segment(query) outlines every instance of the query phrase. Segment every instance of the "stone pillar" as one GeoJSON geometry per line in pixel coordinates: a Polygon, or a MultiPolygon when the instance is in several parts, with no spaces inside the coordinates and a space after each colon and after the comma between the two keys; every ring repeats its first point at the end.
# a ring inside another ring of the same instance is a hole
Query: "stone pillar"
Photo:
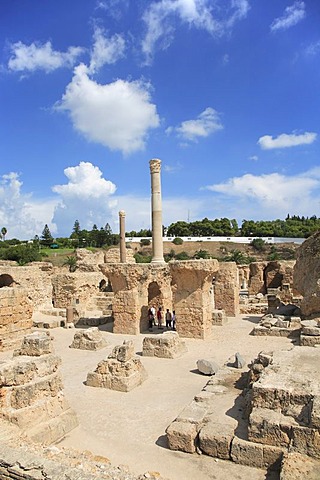
{"type": "Polygon", "coordinates": [[[161,165],[161,160],[157,159],[152,159],[149,163],[150,167],[151,179],[151,194],[152,216],[152,250],[153,254],[151,263],[164,263],[163,251],[162,230],[162,209],[161,186],[161,179],[160,175],[161,165]]]}
{"type": "Polygon", "coordinates": [[[125,234],[125,211],[121,210],[119,213],[120,239],[120,263],[126,263],[126,253],[125,234]]]}

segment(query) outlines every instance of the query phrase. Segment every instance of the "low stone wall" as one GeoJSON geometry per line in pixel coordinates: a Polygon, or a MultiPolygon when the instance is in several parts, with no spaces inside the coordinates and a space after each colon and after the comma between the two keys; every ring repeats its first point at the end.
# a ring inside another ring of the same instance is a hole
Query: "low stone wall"
{"type": "Polygon", "coordinates": [[[33,323],[32,318],[33,309],[30,301],[28,298],[28,293],[26,289],[18,286],[19,287],[6,287],[0,288],[0,351],[9,350],[16,347],[20,344],[22,339],[25,334],[30,332],[33,323]]]}

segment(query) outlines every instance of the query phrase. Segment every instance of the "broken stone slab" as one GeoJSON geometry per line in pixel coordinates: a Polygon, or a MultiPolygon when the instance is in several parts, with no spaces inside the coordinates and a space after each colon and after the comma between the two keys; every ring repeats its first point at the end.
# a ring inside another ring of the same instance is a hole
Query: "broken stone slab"
{"type": "Polygon", "coordinates": [[[179,357],[187,351],[186,343],[180,339],[178,333],[174,332],[165,332],[161,335],[153,336],[148,336],[144,337],[143,342],[143,356],[148,356],[162,358],[168,358],[173,359],[179,357]]]}
{"type": "Polygon", "coordinates": [[[213,375],[217,373],[219,369],[219,367],[215,362],[214,360],[203,359],[199,359],[197,362],[197,368],[202,374],[207,375],[213,375]]]}
{"type": "Polygon", "coordinates": [[[166,430],[166,432],[169,448],[172,450],[177,450],[182,451],[188,453],[195,453],[196,451],[198,433],[199,429],[197,425],[193,423],[184,422],[178,421],[173,421],[166,430]]]}
{"type": "Polygon", "coordinates": [[[51,354],[53,351],[52,339],[49,332],[34,332],[25,336],[24,337],[22,343],[21,348],[14,351],[12,356],[39,356],[47,354],[51,354]]]}
{"type": "Polygon", "coordinates": [[[317,395],[313,398],[312,403],[310,419],[310,425],[312,428],[316,428],[320,429],[320,396],[317,395]]]}
{"type": "Polygon", "coordinates": [[[185,407],[176,419],[176,421],[187,423],[191,423],[196,425],[200,425],[204,420],[207,413],[207,409],[204,403],[197,403],[196,401],[192,401],[189,405],[185,407]]]}
{"type": "Polygon", "coordinates": [[[314,336],[320,336],[320,328],[317,326],[302,326],[301,334],[303,335],[314,336]]]}
{"type": "Polygon", "coordinates": [[[213,457],[228,460],[230,459],[230,451],[231,443],[234,437],[234,429],[230,425],[215,423],[217,422],[209,422],[200,429],[199,436],[199,441],[200,449],[205,453],[213,457]]]}
{"type": "Polygon", "coordinates": [[[242,356],[241,356],[239,352],[236,352],[235,357],[234,367],[240,369],[244,368],[246,366],[246,362],[242,356]]]}
{"type": "Polygon", "coordinates": [[[108,345],[108,342],[106,341],[97,327],[93,327],[86,330],[80,331],[75,333],[73,341],[70,346],[70,348],[74,348],[88,350],[97,350],[103,348],[108,345]]]}
{"type": "Polygon", "coordinates": [[[127,341],[125,340],[122,345],[116,346],[114,347],[112,351],[107,358],[111,359],[115,359],[120,362],[126,362],[133,358],[135,355],[134,349],[134,345],[133,341],[129,340],[127,341]]]}
{"type": "Polygon", "coordinates": [[[250,334],[256,336],[267,336],[288,337],[292,338],[294,337],[298,337],[300,334],[301,328],[281,328],[273,326],[269,328],[262,326],[258,325],[260,326],[257,326],[252,330],[250,334]]]}

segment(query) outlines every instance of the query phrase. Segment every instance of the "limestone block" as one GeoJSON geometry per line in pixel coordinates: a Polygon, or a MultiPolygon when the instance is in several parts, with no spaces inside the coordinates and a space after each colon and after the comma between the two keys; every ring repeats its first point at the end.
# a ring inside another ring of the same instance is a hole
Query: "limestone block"
{"type": "Polygon", "coordinates": [[[318,480],[320,477],[320,462],[304,455],[295,452],[291,452],[285,454],[282,460],[280,476],[280,480],[299,480],[303,479],[314,480],[318,480]]]}
{"type": "Polygon", "coordinates": [[[33,441],[37,443],[41,443],[43,445],[49,445],[60,440],[69,432],[78,426],[78,421],[75,412],[70,408],[63,412],[57,417],[49,419],[47,422],[40,424],[36,425],[35,427],[28,430],[28,437],[33,441]]]}
{"type": "Polygon", "coordinates": [[[197,368],[202,374],[207,375],[213,375],[217,373],[219,369],[219,367],[213,360],[205,359],[199,359],[197,362],[197,368]]]}
{"type": "Polygon", "coordinates": [[[266,367],[271,364],[272,364],[273,360],[273,352],[267,352],[261,351],[258,355],[258,359],[261,364],[265,367],[266,367]]]}
{"type": "Polygon", "coordinates": [[[314,428],[320,429],[320,396],[315,396],[312,401],[311,417],[310,422],[310,426],[314,428]]]}
{"type": "Polygon", "coordinates": [[[133,358],[134,356],[134,345],[133,341],[128,340],[130,341],[124,341],[122,345],[120,346],[115,346],[113,350],[110,354],[108,358],[113,359],[115,359],[120,362],[125,362],[133,358]]]}
{"type": "Polygon", "coordinates": [[[198,434],[198,430],[197,426],[193,423],[189,423],[177,421],[173,421],[166,430],[169,447],[172,450],[177,450],[182,451],[188,453],[195,453],[196,449],[196,441],[198,434]]]}
{"type": "Polygon", "coordinates": [[[130,341],[128,344],[115,348],[111,355],[107,359],[100,362],[94,372],[89,372],[86,381],[87,386],[106,388],[120,391],[127,392],[140,385],[147,379],[147,373],[139,358],[136,356],[125,361],[122,359],[132,355],[132,346],[130,341]],[[118,360],[119,357],[122,360],[118,360]]]}
{"type": "Polygon", "coordinates": [[[97,327],[93,327],[86,330],[80,331],[75,333],[73,341],[69,348],[74,348],[88,350],[96,350],[100,349],[104,347],[108,344],[97,327]]]}
{"type": "Polygon", "coordinates": [[[299,425],[290,417],[286,417],[277,411],[260,408],[253,408],[249,418],[248,433],[248,440],[253,442],[277,446],[288,447],[290,443],[292,435],[292,425],[299,425]]]}
{"type": "Polygon", "coordinates": [[[224,310],[220,310],[214,309],[212,315],[212,324],[215,326],[221,326],[226,324],[228,320],[226,314],[224,310]]]}
{"type": "Polygon", "coordinates": [[[236,463],[258,468],[267,468],[271,470],[278,470],[284,453],[284,449],[278,447],[254,443],[235,437],[233,438],[231,445],[231,459],[236,463]]]}
{"type": "Polygon", "coordinates": [[[300,336],[300,345],[302,346],[313,347],[320,344],[320,338],[319,336],[301,335],[300,336]]]}
{"type": "Polygon", "coordinates": [[[11,407],[17,409],[25,407],[30,405],[41,398],[51,396],[56,396],[60,390],[61,391],[63,387],[61,378],[59,374],[55,373],[42,379],[34,380],[30,383],[23,385],[18,386],[11,390],[11,395],[7,394],[9,398],[10,403],[11,407]]]}
{"type": "Polygon", "coordinates": [[[196,401],[192,401],[189,405],[185,407],[179,415],[176,420],[180,422],[190,423],[198,425],[202,423],[207,413],[207,409],[205,405],[202,403],[197,403],[196,401]]]}
{"type": "Polygon", "coordinates": [[[320,431],[317,429],[299,426],[297,426],[292,428],[293,435],[291,449],[299,453],[304,454],[317,459],[320,459],[320,431]]]}
{"type": "Polygon", "coordinates": [[[199,435],[200,449],[205,453],[213,457],[228,460],[230,459],[230,449],[232,440],[234,436],[234,429],[229,425],[216,423],[214,422],[210,422],[201,428],[199,435]]]}
{"type": "Polygon", "coordinates": [[[173,359],[179,357],[187,351],[185,342],[180,339],[179,335],[175,332],[166,332],[162,334],[155,336],[148,336],[144,337],[143,342],[143,356],[149,356],[163,358],[169,358],[173,359]]]}
{"type": "Polygon", "coordinates": [[[302,335],[315,336],[320,336],[320,328],[317,326],[303,326],[301,332],[302,335]]]}
{"type": "Polygon", "coordinates": [[[0,364],[0,387],[8,387],[20,385],[23,385],[32,381],[37,377],[43,377],[52,374],[56,372],[61,363],[60,357],[53,355],[46,355],[48,356],[38,357],[34,361],[27,358],[19,357],[15,360],[0,364]]]}
{"type": "Polygon", "coordinates": [[[33,333],[26,335],[23,339],[22,345],[20,349],[14,351],[13,355],[16,356],[22,355],[29,356],[40,356],[45,354],[49,354],[53,352],[53,348],[51,336],[50,336],[49,332],[33,332],[33,333]]]}
{"type": "Polygon", "coordinates": [[[231,444],[231,459],[236,463],[244,465],[248,465],[252,467],[263,468],[264,464],[263,457],[263,446],[260,444],[249,442],[241,439],[237,437],[234,437],[231,444]]]}

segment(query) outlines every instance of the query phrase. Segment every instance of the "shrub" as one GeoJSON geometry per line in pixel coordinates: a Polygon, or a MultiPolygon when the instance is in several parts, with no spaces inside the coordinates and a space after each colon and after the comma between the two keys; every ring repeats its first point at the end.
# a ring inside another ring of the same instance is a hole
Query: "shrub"
{"type": "Polygon", "coordinates": [[[261,238],[256,238],[252,240],[250,244],[255,250],[259,251],[263,251],[265,250],[266,242],[261,238]]]}
{"type": "Polygon", "coordinates": [[[172,243],[176,245],[182,245],[183,243],[183,239],[179,237],[177,237],[173,239],[172,243]]]}
{"type": "Polygon", "coordinates": [[[176,253],[175,259],[178,260],[186,260],[190,259],[189,255],[185,252],[183,252],[185,251],[181,252],[177,254],[176,253]]]}
{"type": "Polygon", "coordinates": [[[11,260],[15,261],[20,265],[24,265],[30,262],[37,261],[41,261],[42,258],[39,252],[38,248],[36,248],[32,245],[23,245],[19,245],[14,247],[10,247],[2,251],[0,257],[5,260],[11,260]]]}
{"type": "Polygon", "coordinates": [[[193,257],[195,259],[210,259],[211,257],[208,251],[199,249],[201,250],[196,251],[193,257]]]}
{"type": "Polygon", "coordinates": [[[152,256],[150,255],[144,255],[138,252],[139,253],[134,254],[134,257],[137,263],[150,263],[152,259],[152,256]]]}
{"type": "Polygon", "coordinates": [[[141,239],[140,243],[142,247],[143,246],[149,246],[151,243],[150,239],[141,239]]]}

